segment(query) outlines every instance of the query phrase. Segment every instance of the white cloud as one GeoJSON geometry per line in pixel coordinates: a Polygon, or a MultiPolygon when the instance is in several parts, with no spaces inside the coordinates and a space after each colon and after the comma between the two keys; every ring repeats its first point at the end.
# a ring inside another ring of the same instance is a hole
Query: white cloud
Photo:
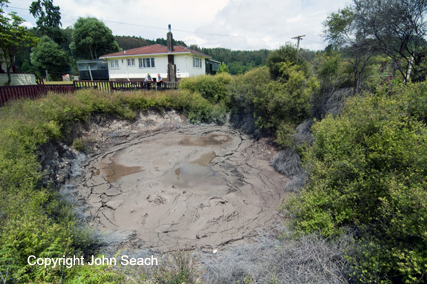
{"type": "Polygon", "coordinates": [[[349,1],[344,1],[324,0],[320,1],[300,0],[269,1],[257,0],[246,1],[236,0],[230,0],[226,6],[218,12],[213,21],[209,23],[200,25],[196,30],[198,37],[205,39],[208,45],[205,47],[225,47],[235,49],[249,49],[276,48],[290,41],[297,42],[292,37],[299,35],[307,35],[301,43],[301,47],[311,49],[322,49],[326,45],[320,36],[322,29],[322,23],[326,18],[328,13],[336,11],[340,8],[344,7],[349,1]],[[222,34],[227,35],[238,34],[240,37],[215,36],[210,34],[222,34]]]}
{"type": "MultiPolygon", "coordinates": [[[[322,24],[328,13],[336,11],[352,0],[285,0],[277,1],[249,0],[169,0],[156,2],[141,0],[125,0],[121,1],[111,0],[54,0],[54,5],[60,6],[63,27],[73,25],[78,17],[92,16],[101,20],[117,35],[140,36],[144,38],[153,39],[166,36],[168,23],[172,25],[172,29],[175,39],[184,41],[188,44],[197,44],[204,47],[221,47],[235,49],[259,49],[263,48],[272,49],[289,42],[293,36],[304,34],[307,35],[301,43],[301,47],[312,49],[322,49],[325,45],[319,35],[322,30],[322,24]]],[[[35,25],[35,20],[27,10],[8,9],[7,11],[14,10],[27,21],[26,25],[35,25]]],[[[14,0],[9,6],[24,8],[28,8],[33,0],[14,0]]]]}
{"type": "Polygon", "coordinates": [[[33,28],[34,27],[32,23],[28,22],[24,22],[20,25],[28,28],[33,28]]]}

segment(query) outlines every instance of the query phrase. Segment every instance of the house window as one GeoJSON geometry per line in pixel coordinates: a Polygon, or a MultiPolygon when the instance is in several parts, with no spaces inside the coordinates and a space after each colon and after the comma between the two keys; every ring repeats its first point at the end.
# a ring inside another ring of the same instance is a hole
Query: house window
{"type": "Polygon", "coordinates": [[[139,67],[142,68],[154,68],[155,66],[155,62],[154,58],[140,58],[139,61],[139,67]]]}
{"type": "Polygon", "coordinates": [[[110,68],[114,69],[115,68],[119,68],[119,64],[118,60],[112,60],[110,63],[110,68]]]}
{"type": "Polygon", "coordinates": [[[135,59],[127,59],[128,65],[129,66],[135,66],[135,59]]]}
{"type": "Polygon", "coordinates": [[[202,68],[202,60],[201,58],[197,58],[193,57],[193,67],[198,68],[202,68]]]}

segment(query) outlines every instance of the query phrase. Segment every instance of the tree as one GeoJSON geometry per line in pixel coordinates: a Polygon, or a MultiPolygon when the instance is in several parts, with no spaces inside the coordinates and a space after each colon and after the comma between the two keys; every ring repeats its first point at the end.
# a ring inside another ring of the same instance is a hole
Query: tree
{"type": "Polygon", "coordinates": [[[49,71],[51,75],[54,80],[60,80],[61,76],[68,67],[68,63],[69,61],[67,52],[65,51],[48,36],[43,36],[40,40],[40,44],[35,48],[33,48],[31,55],[31,63],[37,67],[44,69],[49,71]]]}
{"type": "Polygon", "coordinates": [[[269,66],[270,73],[273,79],[275,79],[279,78],[282,74],[280,70],[282,66],[281,62],[287,62],[296,63],[297,61],[298,56],[298,52],[296,48],[289,43],[272,52],[268,55],[267,62],[266,61],[268,68],[269,66]]]}
{"type": "Polygon", "coordinates": [[[355,19],[357,23],[357,28],[373,38],[372,45],[381,52],[389,56],[395,62],[402,60],[404,64],[397,65],[400,72],[405,80],[409,80],[412,70],[416,76],[422,62],[427,44],[424,38],[427,34],[427,27],[423,17],[427,11],[427,1],[421,0],[354,0],[355,19]]]}
{"type": "Polygon", "coordinates": [[[30,13],[36,18],[37,30],[41,32],[43,36],[44,34],[52,38],[56,43],[61,44],[65,41],[65,37],[63,33],[60,28],[61,24],[61,15],[59,6],[53,6],[53,0],[38,0],[33,2],[30,6],[30,13]]]}
{"type": "Polygon", "coordinates": [[[128,36],[115,36],[115,39],[118,43],[120,48],[124,49],[122,50],[127,50],[135,48],[137,48],[150,45],[150,44],[147,40],[140,37],[138,37],[132,36],[134,37],[128,36]]]}
{"type": "Polygon", "coordinates": [[[325,28],[323,36],[332,46],[337,48],[342,51],[345,56],[345,60],[352,66],[354,82],[354,93],[359,92],[362,87],[362,83],[366,77],[367,73],[367,69],[371,62],[371,58],[375,54],[376,50],[375,46],[372,45],[372,42],[364,30],[359,28],[356,20],[357,18],[354,9],[350,7],[347,7],[335,13],[331,13],[323,24],[325,28]]]}
{"type": "Polygon", "coordinates": [[[229,73],[229,69],[227,65],[223,62],[219,65],[217,73],[219,74],[220,73],[229,73]]]}
{"type": "Polygon", "coordinates": [[[6,0],[0,0],[0,59],[0,63],[6,63],[6,70],[8,77],[7,85],[10,85],[11,81],[11,70],[15,68],[15,56],[18,51],[21,47],[35,46],[39,40],[33,36],[29,30],[21,25],[24,21],[21,17],[17,16],[16,12],[9,13],[9,17],[4,15],[3,7],[7,5],[8,1],[6,0]]]}
{"type": "Polygon", "coordinates": [[[98,57],[106,54],[119,51],[119,47],[111,31],[104,23],[93,17],[84,18],[80,17],[74,25],[74,29],[72,35],[72,41],[70,45],[70,48],[73,54],[76,58],[87,59],[98,59],[98,57]]]}

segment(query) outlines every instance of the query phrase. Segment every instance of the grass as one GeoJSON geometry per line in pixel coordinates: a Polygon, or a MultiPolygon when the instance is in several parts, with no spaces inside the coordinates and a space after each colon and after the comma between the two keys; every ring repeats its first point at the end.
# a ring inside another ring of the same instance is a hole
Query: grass
{"type": "Polygon", "coordinates": [[[44,84],[47,85],[72,85],[73,83],[73,81],[48,81],[44,80],[44,84]]]}

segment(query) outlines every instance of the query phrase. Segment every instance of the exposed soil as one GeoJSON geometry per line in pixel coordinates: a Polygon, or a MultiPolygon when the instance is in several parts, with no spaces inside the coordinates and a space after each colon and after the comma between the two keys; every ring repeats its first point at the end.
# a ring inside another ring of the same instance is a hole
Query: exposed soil
{"type": "Polygon", "coordinates": [[[132,232],[139,249],[149,248],[164,251],[182,248],[213,249],[248,238],[257,230],[268,229],[280,223],[278,209],[284,194],[284,187],[288,179],[275,171],[269,164],[275,150],[264,140],[255,142],[248,136],[227,126],[206,125],[202,126],[194,126],[187,123],[184,118],[172,112],[161,116],[148,113],[143,115],[133,124],[117,121],[94,125],[86,135],[97,142],[94,146],[95,152],[88,157],[82,166],[82,174],[73,178],[68,182],[77,185],[74,191],[75,199],[83,202],[87,222],[99,230],[107,232],[132,232]]]}

